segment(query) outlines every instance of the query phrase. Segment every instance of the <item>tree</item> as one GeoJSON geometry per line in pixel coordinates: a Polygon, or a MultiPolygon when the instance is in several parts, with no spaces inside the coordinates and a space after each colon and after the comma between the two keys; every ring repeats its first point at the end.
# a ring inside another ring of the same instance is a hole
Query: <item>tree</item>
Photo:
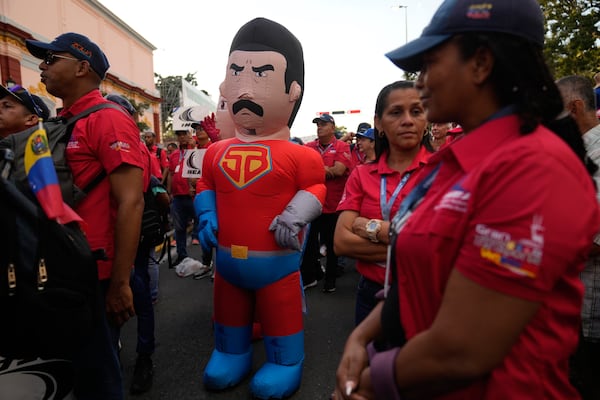
{"type": "MultiPolygon", "coordinates": [[[[178,107],[182,106],[181,91],[182,83],[182,79],[188,82],[193,86],[197,86],[196,72],[192,73],[188,73],[185,77],[179,75],[175,76],[168,76],[164,77],[156,73],[154,74],[156,82],[155,83],[156,88],[159,92],[162,100],[161,107],[161,126],[163,134],[172,131],[172,122],[171,118],[173,110],[178,107]]],[[[209,95],[205,90],[201,90],[206,94],[209,95]]]]}
{"type": "Polygon", "coordinates": [[[544,49],[544,54],[548,64],[556,78],[574,74],[591,77],[599,70],[598,61],[600,57],[600,27],[598,22],[600,18],[600,0],[539,0],[546,20],[546,41],[544,49]]]}

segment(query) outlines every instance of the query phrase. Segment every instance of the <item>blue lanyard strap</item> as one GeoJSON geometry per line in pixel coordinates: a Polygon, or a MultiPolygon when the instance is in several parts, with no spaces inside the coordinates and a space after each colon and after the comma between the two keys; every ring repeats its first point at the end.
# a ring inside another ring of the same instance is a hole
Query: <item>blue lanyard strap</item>
{"type": "Polygon", "coordinates": [[[390,277],[391,263],[396,260],[392,260],[393,256],[392,246],[395,246],[396,237],[404,225],[414,209],[419,205],[432,185],[442,163],[438,163],[434,168],[408,195],[401,204],[399,210],[394,217],[391,223],[389,231],[390,238],[387,251],[386,268],[384,287],[384,296],[387,297],[390,285],[390,277]]]}
{"type": "Polygon", "coordinates": [[[401,190],[406,184],[411,174],[412,173],[406,173],[393,191],[392,195],[388,202],[387,197],[387,175],[382,175],[380,182],[380,205],[382,216],[384,221],[389,221],[390,217],[391,209],[397,198],[401,190]]]}
{"type": "Polygon", "coordinates": [[[423,199],[430,188],[439,170],[441,163],[439,163],[434,168],[408,195],[401,204],[399,209],[392,221],[390,232],[390,234],[398,234],[405,221],[410,214],[423,199]]]}

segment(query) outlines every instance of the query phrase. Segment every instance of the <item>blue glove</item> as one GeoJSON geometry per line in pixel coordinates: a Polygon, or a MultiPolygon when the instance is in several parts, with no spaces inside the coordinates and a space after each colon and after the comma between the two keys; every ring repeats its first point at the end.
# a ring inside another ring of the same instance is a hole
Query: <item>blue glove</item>
{"type": "Polygon", "coordinates": [[[311,193],[300,189],[288,204],[282,213],[274,218],[269,228],[270,231],[274,231],[275,240],[280,247],[284,248],[288,248],[299,251],[301,250],[301,246],[298,235],[301,229],[321,214],[322,208],[321,204],[317,198],[311,193]]]}
{"type": "Polygon", "coordinates": [[[216,236],[218,229],[218,224],[216,210],[216,196],[214,191],[210,190],[206,190],[196,195],[194,199],[194,208],[199,220],[199,239],[204,253],[210,252],[213,248],[217,247],[217,240],[216,236]]]}

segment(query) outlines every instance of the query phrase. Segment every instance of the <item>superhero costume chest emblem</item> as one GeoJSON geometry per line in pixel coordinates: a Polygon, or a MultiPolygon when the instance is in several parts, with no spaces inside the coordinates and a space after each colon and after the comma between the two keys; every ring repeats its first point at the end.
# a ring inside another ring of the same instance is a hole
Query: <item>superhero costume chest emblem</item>
{"type": "Polygon", "coordinates": [[[225,151],[218,163],[220,169],[233,185],[240,189],[242,189],[255,182],[272,170],[272,160],[269,146],[257,144],[239,144],[229,146],[225,151]]]}

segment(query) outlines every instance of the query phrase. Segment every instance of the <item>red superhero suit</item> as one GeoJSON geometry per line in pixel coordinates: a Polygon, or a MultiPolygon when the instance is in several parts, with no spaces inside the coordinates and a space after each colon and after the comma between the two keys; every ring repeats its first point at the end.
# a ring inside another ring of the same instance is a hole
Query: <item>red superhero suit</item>
{"type": "Polygon", "coordinates": [[[304,78],[304,68],[301,44],[283,25],[258,17],[244,25],[234,38],[230,52],[227,75],[221,86],[222,105],[229,111],[234,132],[222,132],[221,137],[231,137],[215,143],[207,149],[194,203],[200,226],[199,236],[204,252],[216,247],[216,268],[214,288],[214,314],[215,348],[204,371],[204,385],[211,390],[221,390],[237,384],[252,370],[252,326],[255,318],[261,323],[267,361],[254,376],[250,384],[251,395],[260,399],[281,398],[291,395],[300,386],[304,356],[304,338],[302,314],[302,287],[299,269],[306,225],[320,214],[326,193],[323,161],[316,151],[289,141],[291,124],[299,106],[304,78]]]}

